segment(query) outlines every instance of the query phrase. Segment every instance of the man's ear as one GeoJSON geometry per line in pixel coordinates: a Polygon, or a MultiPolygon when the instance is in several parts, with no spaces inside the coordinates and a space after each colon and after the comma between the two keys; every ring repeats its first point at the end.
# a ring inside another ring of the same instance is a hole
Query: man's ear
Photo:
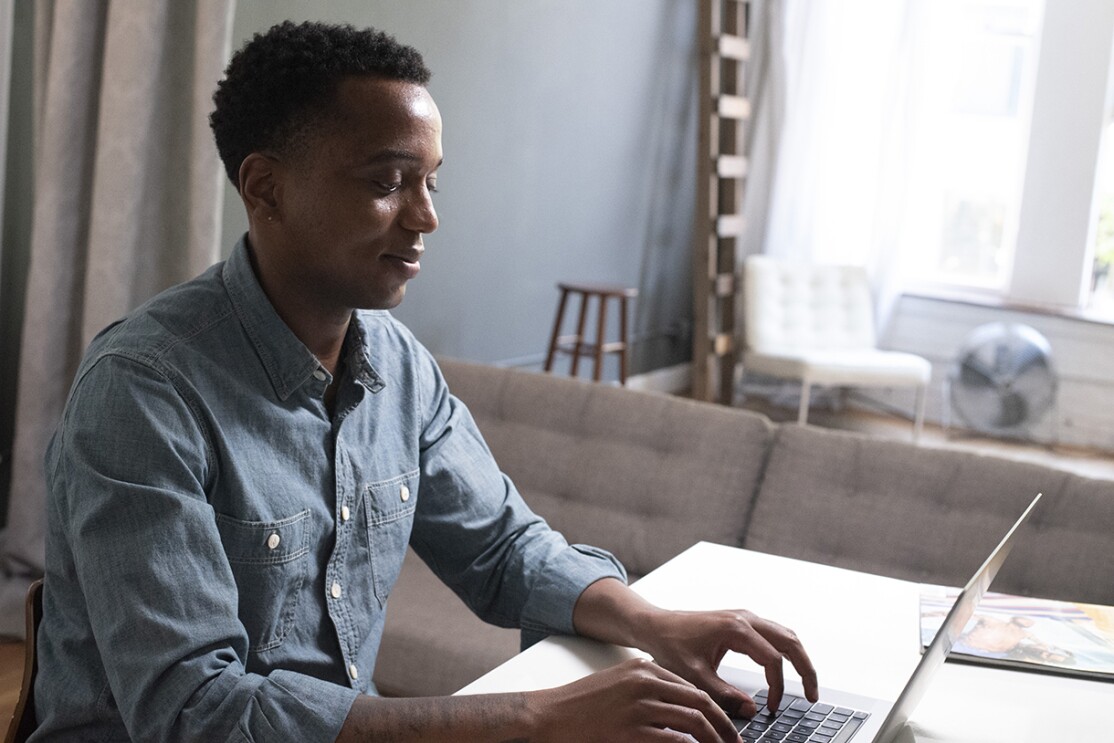
{"type": "Polygon", "coordinates": [[[258,223],[280,221],[279,197],[280,185],[279,163],[271,156],[258,152],[253,152],[242,161],[239,171],[239,191],[250,220],[258,223]]]}

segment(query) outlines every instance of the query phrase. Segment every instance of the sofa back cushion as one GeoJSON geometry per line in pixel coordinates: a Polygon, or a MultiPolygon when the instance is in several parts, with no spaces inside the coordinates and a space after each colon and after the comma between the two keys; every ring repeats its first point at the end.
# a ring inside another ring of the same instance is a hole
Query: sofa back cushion
{"type": "Polygon", "coordinates": [[[1114,604],[1114,582],[1108,569],[1114,536],[1114,481],[1093,480],[1048,467],[991,456],[927,447],[810,427],[782,426],[778,431],[744,542],[747,548],[922,582],[962,586],[1038,491],[1045,493],[992,589],[1002,592],[1114,604]]]}
{"type": "Polygon", "coordinates": [[[528,504],[571,542],[591,544],[612,551],[635,577],[643,575],[701,539],[738,546],[769,444],[773,427],[765,417],[744,411],[679,398],[540,374],[440,359],[441,366],[453,393],[467,404],[501,468],[514,481],[528,504]]]}

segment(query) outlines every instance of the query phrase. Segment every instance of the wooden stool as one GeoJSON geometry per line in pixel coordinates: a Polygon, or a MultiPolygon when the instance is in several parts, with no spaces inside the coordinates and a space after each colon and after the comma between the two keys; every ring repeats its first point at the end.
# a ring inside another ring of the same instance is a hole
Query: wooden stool
{"type": "Polygon", "coordinates": [[[620,353],[620,384],[625,384],[628,364],[628,300],[637,296],[637,289],[615,285],[558,283],[561,293],[544,369],[547,373],[552,370],[554,359],[557,352],[572,354],[571,375],[577,376],[581,355],[591,355],[594,359],[593,379],[597,381],[601,380],[603,353],[620,353]],[[576,332],[572,335],[560,335],[569,293],[580,295],[580,301],[576,332]],[[620,320],[619,341],[606,342],[607,301],[613,298],[619,301],[620,320]],[[593,343],[586,342],[584,335],[589,299],[597,298],[598,316],[596,337],[593,343]]]}

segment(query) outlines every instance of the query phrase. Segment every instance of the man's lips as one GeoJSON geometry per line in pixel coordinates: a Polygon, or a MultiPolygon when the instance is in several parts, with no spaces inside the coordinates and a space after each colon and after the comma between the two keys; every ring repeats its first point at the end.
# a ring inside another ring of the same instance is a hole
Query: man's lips
{"type": "Polygon", "coordinates": [[[387,254],[382,257],[397,268],[407,279],[411,279],[417,276],[420,270],[420,258],[423,251],[408,251],[395,254],[387,254]]]}

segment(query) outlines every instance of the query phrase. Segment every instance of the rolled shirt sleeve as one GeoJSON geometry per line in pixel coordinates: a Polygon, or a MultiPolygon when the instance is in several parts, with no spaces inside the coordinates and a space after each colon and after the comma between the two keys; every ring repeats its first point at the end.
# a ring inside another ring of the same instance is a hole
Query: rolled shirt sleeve
{"type": "Polygon", "coordinates": [[[525,644],[545,634],[573,634],[573,608],[582,591],[600,578],[627,579],[621,563],[607,551],[583,545],[571,545],[529,509],[512,482],[500,471],[466,406],[451,394],[434,360],[425,352],[419,367],[424,423],[421,442],[421,490],[411,544],[431,568],[482,619],[501,626],[523,628],[525,644]]]}

